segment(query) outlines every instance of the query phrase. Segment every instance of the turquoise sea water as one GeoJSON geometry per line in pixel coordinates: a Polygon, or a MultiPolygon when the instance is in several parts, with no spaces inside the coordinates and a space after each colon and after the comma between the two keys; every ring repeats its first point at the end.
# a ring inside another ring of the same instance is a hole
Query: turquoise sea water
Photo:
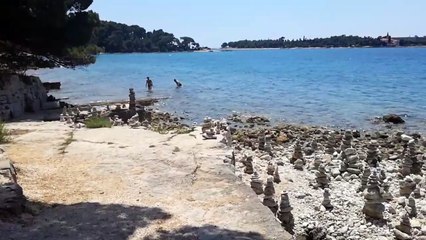
{"type": "Polygon", "coordinates": [[[74,70],[64,69],[42,70],[35,73],[45,81],[62,81],[62,90],[52,94],[61,97],[70,97],[69,101],[75,103],[86,103],[91,101],[127,99],[129,88],[135,88],[137,98],[150,97],[169,97],[162,104],[160,108],[176,113],[193,121],[200,121],[204,116],[221,117],[230,115],[233,111],[267,116],[277,121],[343,127],[370,128],[374,127],[368,119],[388,113],[406,114],[407,129],[426,132],[426,48],[391,48],[365,49],[307,49],[194,53],[134,54],[106,54],[98,56],[96,64],[74,70]],[[154,89],[152,93],[146,92],[145,85],[145,76],[150,76],[154,82],[154,89]],[[183,82],[183,88],[176,90],[173,77],[183,82]]]}

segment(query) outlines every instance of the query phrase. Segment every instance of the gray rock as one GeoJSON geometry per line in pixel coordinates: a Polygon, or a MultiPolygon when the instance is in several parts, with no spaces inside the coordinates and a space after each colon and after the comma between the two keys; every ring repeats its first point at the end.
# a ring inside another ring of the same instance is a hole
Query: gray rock
{"type": "Polygon", "coordinates": [[[398,230],[399,229],[394,229],[394,234],[396,239],[401,240],[410,240],[412,239],[408,234],[404,233],[403,232],[398,230]]]}
{"type": "Polygon", "coordinates": [[[340,170],[337,168],[332,168],[331,171],[331,175],[334,177],[336,177],[340,175],[340,170]]]}

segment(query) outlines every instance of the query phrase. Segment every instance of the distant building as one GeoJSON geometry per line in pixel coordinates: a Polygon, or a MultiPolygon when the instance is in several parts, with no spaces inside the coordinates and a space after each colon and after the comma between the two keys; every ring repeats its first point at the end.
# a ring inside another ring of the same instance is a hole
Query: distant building
{"type": "Polygon", "coordinates": [[[390,47],[394,47],[399,46],[400,40],[394,39],[392,39],[392,38],[389,34],[388,32],[387,35],[384,37],[380,37],[380,41],[383,43],[384,43],[385,46],[390,47]]]}

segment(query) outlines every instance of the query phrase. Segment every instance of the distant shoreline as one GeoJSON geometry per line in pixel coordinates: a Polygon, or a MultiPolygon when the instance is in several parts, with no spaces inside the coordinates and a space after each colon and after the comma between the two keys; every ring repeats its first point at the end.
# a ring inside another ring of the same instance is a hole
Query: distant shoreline
{"type": "Polygon", "coordinates": [[[284,48],[216,48],[212,48],[213,51],[247,51],[254,50],[252,51],[272,50],[285,50],[304,49],[361,49],[366,48],[385,49],[393,49],[398,48],[396,49],[403,48],[426,48],[426,46],[409,46],[389,47],[381,47],[366,46],[362,47],[304,47],[284,48]]]}

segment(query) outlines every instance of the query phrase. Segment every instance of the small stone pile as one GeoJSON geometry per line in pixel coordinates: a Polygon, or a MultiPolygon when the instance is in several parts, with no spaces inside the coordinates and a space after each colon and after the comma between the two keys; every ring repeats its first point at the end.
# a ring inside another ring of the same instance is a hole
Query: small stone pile
{"type": "Polygon", "coordinates": [[[371,174],[371,170],[368,164],[367,163],[364,167],[364,169],[361,179],[361,184],[359,188],[358,187],[358,191],[362,192],[363,191],[367,188],[368,180],[368,179],[371,174]]]}
{"type": "Polygon", "coordinates": [[[326,210],[334,209],[333,208],[332,204],[331,206],[330,194],[331,196],[330,191],[328,188],[325,188],[323,193],[323,197],[322,206],[324,206],[326,210]]]}
{"type": "Polygon", "coordinates": [[[350,147],[351,148],[346,148],[343,152],[344,159],[340,170],[342,172],[346,172],[357,175],[361,174],[362,169],[363,165],[360,161],[359,155],[357,153],[355,149],[350,147]]]}
{"type": "Polygon", "coordinates": [[[247,156],[245,163],[244,161],[245,167],[244,173],[249,174],[253,174],[254,171],[253,166],[253,157],[251,156],[247,156]]]}
{"type": "Polygon", "coordinates": [[[366,160],[370,167],[378,167],[379,158],[379,154],[378,145],[377,141],[373,140],[371,140],[367,146],[367,156],[366,160]]]}
{"type": "Polygon", "coordinates": [[[290,160],[290,163],[294,164],[297,160],[301,160],[303,163],[304,166],[304,160],[303,155],[302,148],[299,141],[296,141],[295,145],[294,146],[294,151],[292,156],[290,160]]]}
{"type": "Polygon", "coordinates": [[[272,140],[272,136],[270,135],[265,135],[265,138],[264,151],[269,152],[267,153],[272,154],[272,143],[271,145],[272,140]]]}
{"type": "Polygon", "coordinates": [[[393,200],[393,196],[391,192],[390,191],[390,181],[387,179],[383,181],[381,188],[382,189],[381,194],[384,200],[388,201],[388,202],[393,200]]]}
{"type": "Polygon", "coordinates": [[[366,216],[377,219],[383,219],[383,213],[385,209],[383,202],[384,201],[380,193],[380,190],[378,182],[378,177],[376,171],[374,170],[370,176],[368,182],[367,189],[364,194],[365,203],[364,205],[363,212],[366,216]]]}
{"type": "Polygon", "coordinates": [[[416,158],[415,148],[413,153],[413,148],[414,140],[412,140],[408,143],[407,148],[404,149],[404,155],[402,161],[400,165],[399,172],[399,177],[402,178],[411,174],[412,173],[414,173],[414,159],[418,160],[416,158]]]}
{"type": "Polygon", "coordinates": [[[250,185],[254,192],[258,195],[263,194],[263,182],[260,178],[257,172],[254,172],[254,173],[251,178],[250,185]]]}
{"type": "Polygon", "coordinates": [[[410,140],[407,145],[407,150],[406,148],[405,156],[411,158],[412,162],[412,167],[411,172],[412,174],[421,175],[422,173],[422,166],[424,165],[422,161],[419,161],[418,157],[417,159],[417,153],[415,144],[415,140],[410,140]]]}
{"type": "Polygon", "coordinates": [[[416,186],[416,182],[414,182],[412,178],[410,176],[406,176],[404,179],[399,181],[400,188],[399,190],[400,196],[402,196],[409,197],[411,193],[415,190],[416,186]]]}
{"type": "Polygon", "coordinates": [[[409,216],[407,212],[405,212],[401,214],[401,220],[400,224],[396,226],[394,230],[395,238],[399,240],[404,240],[411,239],[411,225],[409,216]]]}
{"type": "Polygon", "coordinates": [[[341,152],[341,160],[345,161],[346,159],[346,155],[345,150],[352,147],[352,140],[353,138],[352,131],[348,130],[346,130],[344,134],[340,148],[341,152]]]}
{"type": "Polygon", "coordinates": [[[274,164],[270,161],[269,163],[268,161],[267,170],[267,174],[272,176],[273,175],[274,175],[275,168],[274,164]]]}
{"type": "Polygon", "coordinates": [[[264,133],[262,134],[258,137],[258,149],[262,151],[266,151],[265,150],[266,137],[264,133]]]}
{"type": "Polygon", "coordinates": [[[275,215],[276,211],[277,213],[278,207],[277,203],[274,198],[275,192],[274,184],[273,181],[273,177],[269,176],[267,179],[266,186],[265,184],[264,192],[263,205],[264,205],[270,208],[270,209],[275,215]]]}
{"type": "Polygon", "coordinates": [[[278,164],[275,169],[273,177],[274,177],[274,182],[278,184],[281,182],[280,176],[279,173],[278,164]]]}
{"type": "Polygon", "coordinates": [[[411,195],[408,199],[408,202],[406,207],[405,208],[405,209],[410,217],[416,217],[417,215],[417,209],[415,200],[411,195]]]}
{"type": "Polygon", "coordinates": [[[325,151],[325,152],[329,154],[333,154],[335,152],[336,142],[336,136],[334,131],[330,132],[327,138],[326,146],[325,151]]]}
{"type": "Polygon", "coordinates": [[[316,155],[314,159],[313,166],[311,167],[315,170],[318,170],[319,166],[323,163],[323,161],[321,157],[322,156],[316,155]]]}
{"type": "Polygon", "coordinates": [[[290,204],[288,193],[284,190],[281,194],[280,203],[278,211],[276,216],[277,218],[281,223],[281,224],[289,233],[293,234],[294,222],[294,218],[292,213],[291,212],[292,208],[290,204]]]}
{"type": "Polygon", "coordinates": [[[133,88],[130,88],[129,91],[129,110],[132,111],[136,111],[136,102],[135,93],[133,88]]]}
{"type": "Polygon", "coordinates": [[[316,179],[316,183],[315,188],[328,188],[329,186],[329,177],[326,172],[325,165],[323,164],[322,163],[318,169],[319,170],[315,173],[316,179]]]}

